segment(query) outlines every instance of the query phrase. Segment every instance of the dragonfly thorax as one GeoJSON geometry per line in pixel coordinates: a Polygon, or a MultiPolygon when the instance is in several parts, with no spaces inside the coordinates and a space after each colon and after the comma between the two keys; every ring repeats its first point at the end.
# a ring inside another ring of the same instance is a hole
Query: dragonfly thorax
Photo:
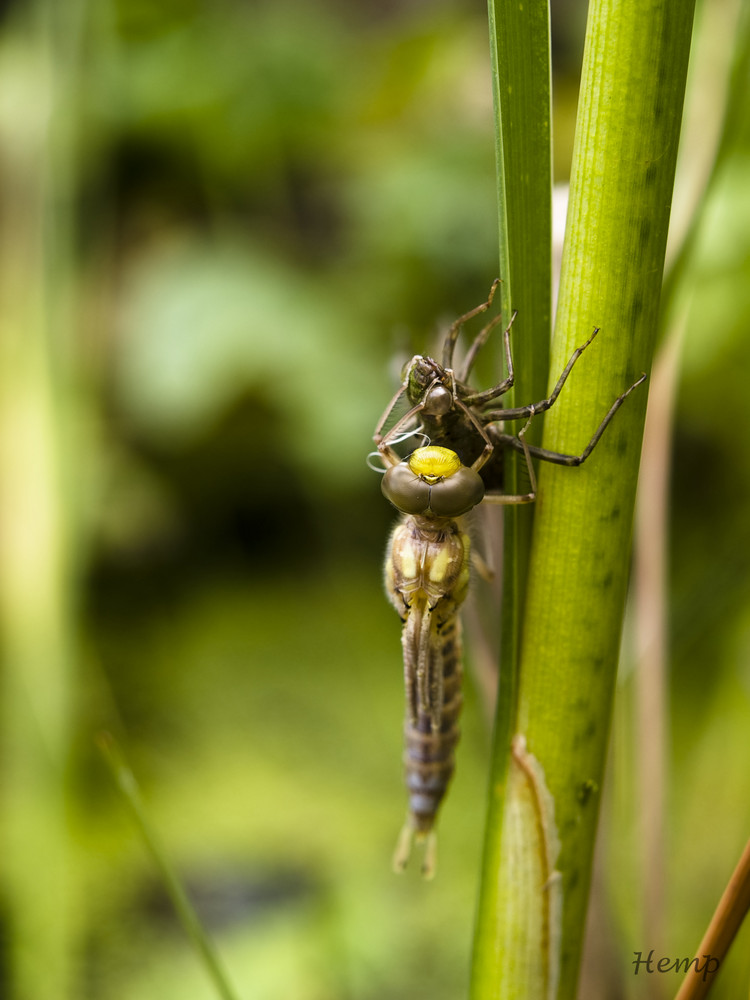
{"type": "Polygon", "coordinates": [[[428,516],[440,518],[454,518],[466,513],[479,503],[484,495],[484,484],[478,472],[462,464],[457,454],[449,449],[435,446],[428,446],[415,450],[408,459],[388,469],[383,477],[382,491],[394,506],[404,514],[428,516]]]}

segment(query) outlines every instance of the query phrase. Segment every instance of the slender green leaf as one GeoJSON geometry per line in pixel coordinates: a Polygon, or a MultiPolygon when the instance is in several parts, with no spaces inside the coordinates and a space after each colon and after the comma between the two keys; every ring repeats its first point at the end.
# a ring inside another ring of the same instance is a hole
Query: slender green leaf
{"type": "MultiPolygon", "coordinates": [[[[516,382],[510,397],[518,406],[544,397],[548,367],[551,315],[551,161],[549,12],[546,0],[536,0],[524,6],[501,0],[489,0],[490,43],[495,114],[502,300],[504,315],[519,311],[512,335],[516,382]]],[[[503,819],[502,808],[505,785],[515,777],[508,769],[517,688],[516,673],[522,608],[533,511],[528,508],[507,508],[505,524],[501,686],[498,700],[494,754],[485,842],[485,867],[476,937],[472,997],[490,996],[495,970],[490,954],[496,947],[493,931],[497,906],[497,852],[503,819]]],[[[519,484],[519,463],[509,454],[506,475],[506,492],[523,492],[529,484],[519,484]]],[[[529,428],[529,440],[539,440],[541,421],[529,428]]]]}
{"type": "MultiPolygon", "coordinates": [[[[496,131],[496,152],[502,309],[506,317],[518,310],[513,336],[516,382],[507,399],[521,404],[544,396],[548,368],[551,315],[551,161],[549,15],[546,0],[535,0],[524,9],[505,0],[489,0],[490,44],[496,131]]],[[[514,668],[518,653],[518,632],[532,521],[531,508],[507,510],[504,573],[503,663],[509,666],[501,692],[496,731],[497,767],[506,768],[515,697],[514,668]]],[[[528,485],[519,486],[517,461],[510,455],[506,475],[507,492],[522,492],[528,485]]],[[[530,430],[530,441],[542,433],[540,424],[530,430]]]]}
{"type": "MultiPolygon", "coordinates": [[[[516,371],[515,386],[506,398],[517,403],[531,402],[543,397],[548,373],[551,324],[551,155],[549,13],[546,0],[535,0],[524,7],[504,0],[489,0],[490,43],[495,120],[501,290],[502,309],[507,318],[517,309],[519,315],[513,329],[513,350],[516,371]]],[[[510,510],[506,535],[505,585],[507,614],[504,624],[504,662],[516,662],[517,631],[525,579],[525,565],[530,539],[532,510],[510,510]]],[[[518,464],[512,457],[507,464],[507,492],[518,492],[518,464]]],[[[538,440],[541,435],[541,421],[529,429],[529,440],[538,440]]]]}
{"type": "Polygon", "coordinates": [[[104,733],[99,736],[99,746],[121,793],[128,805],[145,843],[157,867],[176,912],[198,956],[214,986],[218,996],[225,1000],[238,1000],[238,996],[230,985],[213,946],[202,926],[199,919],[147,813],[136,778],[128,765],[120,748],[110,734],[104,733]]]}

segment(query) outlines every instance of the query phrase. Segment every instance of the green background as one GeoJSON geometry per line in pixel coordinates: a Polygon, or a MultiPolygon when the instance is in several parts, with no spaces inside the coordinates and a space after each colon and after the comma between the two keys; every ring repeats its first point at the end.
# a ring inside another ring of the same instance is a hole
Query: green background
{"type": "MultiPolygon", "coordinates": [[[[434,345],[440,328],[484,299],[497,269],[494,158],[486,12],[469,2],[418,4],[104,0],[78,9],[82,26],[60,22],[59,33],[79,32],[62,128],[37,189],[70,228],[46,247],[48,274],[65,276],[74,318],[50,324],[60,371],[53,402],[73,413],[71,441],[58,456],[74,500],[73,580],[69,616],[76,654],[65,678],[70,760],[62,764],[69,892],[52,900],[41,882],[30,900],[6,871],[1,908],[9,944],[34,953],[42,939],[14,939],[14,912],[34,906],[65,927],[76,997],[94,1000],[201,1000],[215,995],[172,912],[151,862],[95,746],[99,731],[115,733],[140,780],[148,808],[240,995],[255,1000],[348,1000],[462,997],[466,991],[481,849],[490,740],[487,708],[469,680],[457,775],[440,821],[439,877],[424,885],[415,869],[393,877],[389,859],[405,806],[400,764],[402,703],[399,625],[381,590],[381,560],[392,515],[365,460],[375,423],[396,385],[401,361],[434,345]]],[[[686,321],[674,428],[669,579],[670,695],[666,949],[673,958],[691,955],[748,834],[747,737],[750,725],[750,341],[750,124],[744,120],[707,204],[684,294],[686,321]]],[[[582,996],[642,998],[655,984],[632,974],[633,950],[649,951],[641,930],[632,648],[626,632],[595,894],[597,911],[582,996]]],[[[673,217],[683,227],[694,209],[704,148],[720,117],[732,26],[725,10],[699,16],[697,60],[673,217]]],[[[23,146],[43,81],[37,71],[45,30],[17,4],[6,5],[0,21],[0,147],[23,146]]],[[[553,8],[555,179],[566,180],[586,9],[562,2],[553,8]]],[[[31,196],[8,175],[0,195],[5,246],[33,223],[31,196]]],[[[748,959],[736,954],[715,987],[716,998],[736,998],[747,987],[748,959]]],[[[5,756],[25,752],[11,731],[5,756]]],[[[12,858],[35,869],[33,849],[12,858]]],[[[2,809],[16,808],[10,781],[2,809]]],[[[678,977],[656,984],[673,994],[678,977]]]]}

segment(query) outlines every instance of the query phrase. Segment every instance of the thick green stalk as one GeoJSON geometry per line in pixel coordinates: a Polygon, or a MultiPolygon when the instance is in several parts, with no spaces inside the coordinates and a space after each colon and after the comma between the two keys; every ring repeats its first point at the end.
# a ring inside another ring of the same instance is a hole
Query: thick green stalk
{"type": "MultiPolygon", "coordinates": [[[[632,516],[646,395],[641,388],[623,405],[586,466],[574,469],[542,464],[522,636],[514,760],[505,796],[500,782],[493,786],[500,818],[487,851],[475,970],[475,998],[571,998],[575,995],[628,572],[632,516]]],[[[594,0],[590,8],[559,304],[551,370],[553,381],[570,355],[598,325],[602,331],[575,367],[560,399],[545,419],[544,446],[567,453],[580,453],[613,399],[649,367],[656,333],[663,265],[693,14],[693,0],[647,0],[635,6],[620,0],[594,0]]]]}

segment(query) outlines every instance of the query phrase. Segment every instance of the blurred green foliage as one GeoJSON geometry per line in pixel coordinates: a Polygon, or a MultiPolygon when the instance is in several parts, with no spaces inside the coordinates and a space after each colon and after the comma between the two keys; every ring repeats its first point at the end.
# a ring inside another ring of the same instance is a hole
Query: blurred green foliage
{"type": "MultiPolygon", "coordinates": [[[[391,514],[365,461],[374,424],[396,384],[400,358],[431,345],[440,324],[482,300],[497,269],[491,98],[485,11],[465,1],[402,4],[217,0],[101,0],[84,5],[67,156],[73,238],[47,265],[71,273],[75,314],[66,387],[76,412],[76,448],[63,456],[83,517],[78,536],[80,665],[72,684],[74,750],[70,772],[76,997],[94,1000],[201,1000],[212,995],[94,748],[95,733],[111,728],[125,744],[157,824],[241,995],[260,1000],[330,1000],[413,997],[454,998],[465,994],[484,806],[488,735],[470,684],[456,781],[441,821],[440,872],[435,884],[391,876],[388,859],[405,804],[400,782],[401,703],[398,623],[380,592],[380,561],[391,514]]],[[[750,707],[750,591],[748,406],[750,289],[750,129],[744,130],[714,191],[690,282],[692,299],[676,433],[672,535],[673,757],[674,947],[681,956],[692,949],[748,832],[747,742],[750,707]]],[[[0,32],[5,100],[3,143],[22,127],[41,43],[36,22],[19,2],[4,4],[0,32]]],[[[562,95],[575,90],[576,61],[558,50],[573,75],[558,81],[562,95]]],[[[631,992],[627,927],[617,963],[631,992]]],[[[625,829],[621,852],[628,862],[638,832],[625,829]]],[[[723,22],[705,18],[702,30],[721,33],[723,22]]]]}

